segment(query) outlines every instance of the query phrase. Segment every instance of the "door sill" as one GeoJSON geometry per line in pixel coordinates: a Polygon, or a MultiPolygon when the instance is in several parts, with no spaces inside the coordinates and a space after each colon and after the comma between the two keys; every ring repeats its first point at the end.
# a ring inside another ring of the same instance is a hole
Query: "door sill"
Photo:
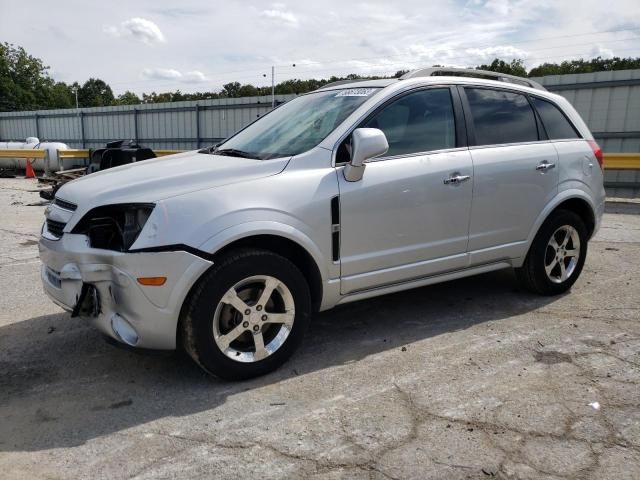
{"type": "Polygon", "coordinates": [[[504,261],[494,262],[463,269],[433,275],[419,278],[407,281],[379,286],[372,288],[352,292],[342,297],[336,304],[341,304],[348,303],[368,298],[420,287],[484,273],[513,267],[509,261],[503,260],[504,261]]]}

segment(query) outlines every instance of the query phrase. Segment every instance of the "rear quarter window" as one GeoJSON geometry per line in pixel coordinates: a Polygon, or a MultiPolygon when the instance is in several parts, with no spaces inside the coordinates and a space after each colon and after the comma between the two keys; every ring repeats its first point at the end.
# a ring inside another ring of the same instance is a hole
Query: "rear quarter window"
{"type": "Polygon", "coordinates": [[[580,136],[565,115],[552,103],[535,97],[531,97],[532,102],[540,117],[547,135],[549,139],[553,140],[558,139],[567,139],[580,138],[580,136]]]}

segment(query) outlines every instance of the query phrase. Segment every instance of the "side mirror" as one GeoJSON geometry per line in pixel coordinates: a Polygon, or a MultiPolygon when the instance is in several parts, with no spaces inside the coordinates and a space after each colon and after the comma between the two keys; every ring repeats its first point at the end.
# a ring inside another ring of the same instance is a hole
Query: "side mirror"
{"type": "Polygon", "coordinates": [[[388,151],[389,146],[385,135],[380,129],[372,128],[357,128],[352,134],[352,143],[351,162],[344,168],[344,176],[347,181],[353,182],[361,180],[366,166],[364,162],[372,158],[382,155],[388,151]]]}

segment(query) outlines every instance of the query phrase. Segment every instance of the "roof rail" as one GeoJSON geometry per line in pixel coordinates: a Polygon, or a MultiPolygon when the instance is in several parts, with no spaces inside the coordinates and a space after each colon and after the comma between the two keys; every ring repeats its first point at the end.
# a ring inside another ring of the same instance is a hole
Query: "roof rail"
{"type": "Polygon", "coordinates": [[[493,79],[504,82],[517,84],[540,90],[546,90],[542,85],[537,82],[527,78],[497,72],[482,70],[448,67],[430,67],[411,71],[400,77],[400,80],[418,77],[447,75],[458,76],[463,76],[493,79]]]}

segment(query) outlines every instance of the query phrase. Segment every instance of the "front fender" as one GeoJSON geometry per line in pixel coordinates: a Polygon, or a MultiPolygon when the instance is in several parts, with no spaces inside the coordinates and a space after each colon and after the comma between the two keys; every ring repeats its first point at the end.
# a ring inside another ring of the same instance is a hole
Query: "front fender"
{"type": "Polygon", "coordinates": [[[298,229],[288,224],[270,220],[262,221],[250,221],[241,223],[225,229],[217,233],[198,246],[199,250],[212,254],[218,251],[224,247],[238,240],[260,235],[270,235],[282,237],[295,242],[303,248],[310,254],[317,266],[322,278],[323,284],[327,282],[331,277],[330,273],[327,268],[328,262],[318,245],[307,235],[298,229]]]}

